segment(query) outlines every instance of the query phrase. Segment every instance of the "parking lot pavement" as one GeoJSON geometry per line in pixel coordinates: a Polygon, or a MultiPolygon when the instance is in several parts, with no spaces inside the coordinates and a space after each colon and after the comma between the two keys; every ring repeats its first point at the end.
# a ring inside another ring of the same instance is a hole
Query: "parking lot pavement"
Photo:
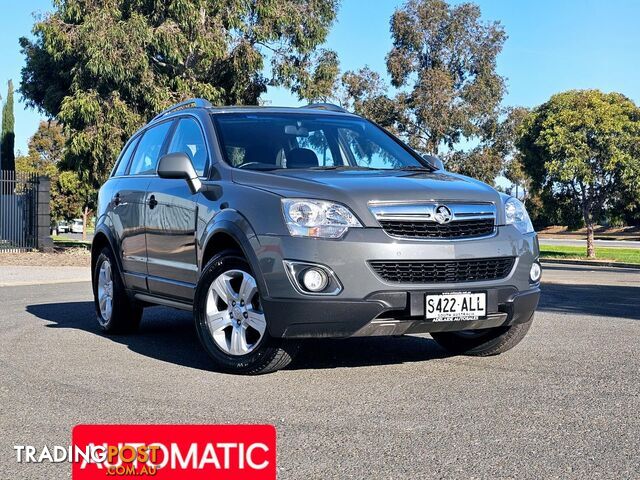
{"type": "Polygon", "coordinates": [[[577,478],[638,478],[640,467],[640,288],[639,273],[613,270],[554,267],[545,271],[542,302],[531,332],[519,347],[501,356],[487,358],[449,357],[427,336],[307,342],[297,362],[287,370],[259,377],[230,376],[211,371],[209,361],[199,346],[188,314],[157,307],[146,311],[140,334],[107,338],[98,332],[93,317],[89,283],[0,288],[0,439],[0,470],[4,479],[69,479],[69,464],[16,464],[13,453],[13,444],[53,445],[69,443],[72,425],[80,423],[273,423],[278,431],[279,479],[577,478]]]}

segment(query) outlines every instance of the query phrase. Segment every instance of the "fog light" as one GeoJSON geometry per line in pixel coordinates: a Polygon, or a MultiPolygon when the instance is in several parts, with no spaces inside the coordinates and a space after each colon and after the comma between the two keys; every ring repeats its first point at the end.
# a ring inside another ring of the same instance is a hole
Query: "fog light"
{"type": "Polygon", "coordinates": [[[302,283],[306,289],[312,292],[319,292],[323,290],[327,287],[328,283],[328,277],[326,273],[322,270],[318,268],[309,268],[303,272],[302,283]]]}
{"type": "Polygon", "coordinates": [[[530,272],[530,278],[531,282],[536,283],[540,280],[541,276],[541,267],[539,263],[538,262],[534,262],[531,267],[530,272]]]}

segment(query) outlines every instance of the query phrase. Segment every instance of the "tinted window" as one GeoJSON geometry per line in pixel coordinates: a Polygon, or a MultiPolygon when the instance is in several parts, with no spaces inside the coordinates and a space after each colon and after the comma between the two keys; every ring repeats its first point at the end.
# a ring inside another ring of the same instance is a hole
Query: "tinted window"
{"type": "Polygon", "coordinates": [[[133,160],[130,170],[130,175],[143,174],[155,174],[157,165],[164,140],[171,126],[171,122],[165,122],[146,131],[140,141],[133,160]]]}
{"type": "Polygon", "coordinates": [[[218,114],[213,116],[227,163],[238,168],[265,170],[301,168],[368,168],[372,169],[429,168],[406,148],[373,123],[357,117],[303,113],[257,113],[244,113],[218,114]]]}
{"type": "Polygon", "coordinates": [[[129,162],[137,144],[139,140],[139,136],[130,142],[120,157],[119,162],[112,176],[120,176],[125,175],[129,162]]]}
{"type": "Polygon", "coordinates": [[[182,152],[187,154],[191,159],[197,173],[201,176],[204,174],[208,156],[205,141],[200,127],[197,121],[192,118],[182,118],[179,122],[168,149],[168,153],[182,152]]]}
{"type": "Polygon", "coordinates": [[[353,162],[359,166],[378,169],[390,169],[403,167],[403,163],[394,155],[394,151],[387,146],[378,141],[378,138],[352,128],[341,128],[338,130],[341,143],[348,151],[353,162]]]}
{"type": "MultiPolygon", "coordinates": [[[[303,148],[311,150],[316,154],[316,157],[320,166],[330,166],[335,165],[332,153],[330,148],[329,143],[323,130],[317,130],[315,131],[310,131],[308,137],[297,137],[297,144],[299,148],[303,148]]],[[[342,162],[338,162],[338,164],[342,164],[342,162]]]]}

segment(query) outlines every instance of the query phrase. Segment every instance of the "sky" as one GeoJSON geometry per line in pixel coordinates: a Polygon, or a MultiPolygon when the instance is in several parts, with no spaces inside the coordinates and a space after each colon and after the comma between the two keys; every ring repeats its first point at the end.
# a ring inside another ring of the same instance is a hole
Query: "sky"
{"type": "MultiPolygon", "coordinates": [[[[640,0],[538,0],[534,1],[500,0],[476,0],[485,21],[500,21],[509,37],[498,59],[498,72],[507,78],[508,92],[503,101],[503,105],[532,107],[542,103],[555,93],[570,89],[592,88],[621,92],[640,105],[640,29],[637,22],[640,17],[640,0]]],[[[397,0],[342,0],[337,22],[328,37],[326,46],[338,52],[343,72],[367,65],[381,73],[386,73],[385,57],[390,48],[389,19],[394,10],[404,2],[397,0]]],[[[6,82],[12,78],[17,89],[24,61],[18,42],[19,37],[29,35],[36,15],[52,10],[51,0],[31,0],[16,2],[3,1],[11,5],[4,5],[0,17],[0,94],[6,97],[6,82]]],[[[26,108],[17,93],[15,106],[16,126],[16,149],[26,153],[28,140],[37,128],[41,116],[37,111],[26,108]]],[[[283,89],[270,89],[263,98],[272,105],[299,105],[298,101],[283,89]]]]}

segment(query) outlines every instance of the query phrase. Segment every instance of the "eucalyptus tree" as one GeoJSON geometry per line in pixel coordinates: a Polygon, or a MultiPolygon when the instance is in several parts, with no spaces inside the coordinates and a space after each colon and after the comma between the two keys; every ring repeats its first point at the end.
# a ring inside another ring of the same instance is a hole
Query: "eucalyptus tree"
{"type": "Polygon", "coordinates": [[[64,167],[76,172],[81,180],[94,188],[103,182],[125,140],[151,116],[171,104],[189,97],[205,97],[215,104],[256,104],[268,85],[287,85],[302,97],[321,98],[331,86],[327,78],[336,67],[336,57],[330,52],[318,52],[318,47],[325,39],[336,16],[338,0],[317,0],[306,2],[295,0],[108,0],[54,0],[55,10],[34,24],[32,39],[19,39],[27,62],[22,72],[21,91],[28,104],[60,122],[68,133],[68,144],[65,150],[64,167]]]}

